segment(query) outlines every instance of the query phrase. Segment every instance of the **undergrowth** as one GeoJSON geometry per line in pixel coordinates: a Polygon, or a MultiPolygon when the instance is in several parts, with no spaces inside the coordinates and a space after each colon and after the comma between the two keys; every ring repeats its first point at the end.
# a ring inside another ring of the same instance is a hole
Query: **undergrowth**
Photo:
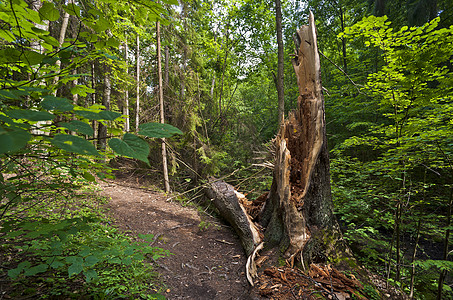
{"type": "Polygon", "coordinates": [[[41,184],[41,188],[31,188],[33,181],[25,176],[9,176],[0,175],[2,189],[13,186],[16,195],[20,194],[21,201],[16,201],[14,207],[4,211],[4,215],[0,219],[0,274],[2,294],[15,299],[27,297],[45,299],[65,298],[115,299],[120,298],[139,299],[166,299],[159,293],[163,287],[150,261],[169,255],[169,252],[160,248],[148,246],[153,239],[153,235],[141,235],[134,239],[127,236],[111,225],[103,205],[107,200],[97,194],[95,186],[84,180],[68,182],[63,192],[52,187],[57,186],[62,187],[61,182],[53,182],[51,177],[45,178],[46,185],[41,184]],[[21,185],[28,186],[28,191],[17,189],[21,185]]]}

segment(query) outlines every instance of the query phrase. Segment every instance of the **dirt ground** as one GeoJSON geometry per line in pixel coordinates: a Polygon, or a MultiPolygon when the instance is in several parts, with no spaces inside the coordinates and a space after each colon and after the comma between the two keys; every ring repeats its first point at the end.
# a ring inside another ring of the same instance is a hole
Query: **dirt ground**
{"type": "Polygon", "coordinates": [[[162,275],[162,280],[167,287],[166,299],[258,299],[251,291],[244,274],[246,259],[239,240],[230,227],[211,217],[204,215],[200,217],[200,213],[192,206],[183,206],[179,203],[168,201],[164,194],[141,188],[139,183],[129,179],[117,179],[113,181],[100,183],[104,195],[111,198],[108,207],[115,220],[115,225],[121,229],[136,234],[154,234],[157,238],[153,245],[170,251],[173,255],[157,260],[159,267],[157,271],[162,275]]]}

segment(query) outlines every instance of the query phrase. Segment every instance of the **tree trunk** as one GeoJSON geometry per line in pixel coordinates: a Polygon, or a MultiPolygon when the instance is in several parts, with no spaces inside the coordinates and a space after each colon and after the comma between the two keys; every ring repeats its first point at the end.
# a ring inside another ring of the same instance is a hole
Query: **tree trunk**
{"type": "MultiPolygon", "coordinates": [[[[320,63],[317,45],[315,24],[313,14],[310,13],[309,24],[301,27],[297,33],[299,42],[297,56],[293,61],[299,88],[298,110],[289,114],[288,120],[283,123],[275,140],[276,158],[271,189],[260,212],[254,219],[259,221],[264,233],[259,235],[260,239],[252,238],[242,231],[238,231],[243,245],[252,245],[256,248],[251,251],[249,246],[244,246],[249,259],[247,271],[252,276],[257,274],[253,259],[257,249],[261,248],[263,240],[267,249],[274,247],[284,251],[283,256],[291,266],[297,260],[304,266],[314,262],[330,262],[347,269],[357,265],[349,249],[344,242],[337,222],[333,214],[333,206],[331,194],[329,160],[325,129],[324,104],[320,75],[320,63]]],[[[234,205],[234,212],[228,214],[217,204],[219,199],[226,197],[230,206],[233,207],[231,202],[241,202],[252,211],[257,211],[256,207],[251,209],[254,204],[228,196],[226,192],[219,193],[216,185],[212,184],[207,193],[221,213],[235,228],[242,227],[241,205],[234,205]]],[[[254,224],[250,221],[249,227],[252,228],[254,224]]]]}
{"type": "MultiPolygon", "coordinates": [[[[59,40],[59,48],[61,48],[64,42],[68,25],[69,19],[69,13],[65,12],[63,16],[62,24],[60,29],[59,40]]],[[[53,84],[55,85],[57,84],[59,80],[59,75],[55,76],[53,80],[53,84]]],[[[61,60],[57,60],[56,63],[56,64],[59,70],[61,66],[61,60]]],[[[56,88],[53,93],[55,97],[57,94],[57,88],[56,88]]],[[[68,2],[68,6],[69,5],[73,3],[73,0],[69,0],[68,2]]]]}
{"type": "Polygon", "coordinates": [[[140,51],[140,38],[138,32],[137,35],[136,39],[137,43],[136,62],[136,106],[135,127],[135,131],[138,132],[139,122],[140,102],[140,51]]]}
{"type": "MultiPolygon", "coordinates": [[[[157,20],[156,25],[157,37],[156,35],[157,43],[157,56],[158,74],[159,92],[160,114],[160,122],[165,123],[163,92],[162,68],[161,63],[161,53],[160,30],[160,22],[157,20]]],[[[162,159],[164,179],[166,193],[170,193],[170,187],[168,174],[167,163],[167,156],[166,151],[165,138],[162,138],[162,145],[161,143],[162,151],[162,159]]]]}
{"type": "Polygon", "coordinates": [[[331,194],[329,161],[325,129],[324,106],[320,74],[320,63],[317,45],[316,32],[313,15],[310,14],[309,25],[302,26],[298,32],[296,40],[301,41],[296,58],[292,61],[296,76],[299,89],[298,110],[290,114],[288,118],[281,127],[276,140],[276,159],[274,173],[274,179],[263,214],[262,225],[266,226],[265,241],[286,249],[284,256],[292,261],[301,254],[303,258],[302,263],[310,263],[321,258],[331,260],[335,260],[352,257],[342,241],[342,237],[337,223],[333,214],[333,206],[331,194]]]}
{"type": "MultiPolygon", "coordinates": [[[[128,132],[130,131],[130,126],[129,107],[129,87],[126,85],[125,89],[124,100],[125,101],[123,109],[123,113],[126,117],[125,122],[125,131],[128,132]]],[[[125,70],[126,76],[127,81],[128,79],[128,50],[129,52],[127,37],[126,38],[124,48],[124,54],[126,66],[125,70]]]]}
{"type": "MultiPolygon", "coordinates": [[[[344,36],[342,38],[341,36],[342,47],[343,65],[343,69],[346,74],[348,71],[347,64],[347,60],[346,55],[347,57],[346,48],[346,40],[344,36]]],[[[344,13],[341,5],[339,6],[340,12],[339,10],[340,16],[341,31],[344,32],[345,26],[344,13]]]]}
{"type": "MultiPolygon", "coordinates": [[[[439,277],[438,282],[438,287],[437,298],[435,298],[439,300],[443,298],[442,297],[443,285],[448,273],[447,270],[442,270],[439,277]]],[[[450,228],[451,224],[451,220],[453,208],[453,188],[451,188],[450,193],[449,204],[447,214],[447,228],[450,228]]],[[[443,259],[444,261],[448,260],[449,248],[449,243],[450,229],[446,229],[445,233],[444,242],[444,246],[443,259]]]]}
{"type": "MultiPolygon", "coordinates": [[[[109,68],[107,64],[104,64],[104,89],[103,94],[102,103],[108,111],[110,108],[111,87],[110,74],[110,66],[109,68]]],[[[98,149],[106,150],[107,140],[107,126],[101,122],[99,122],[98,131],[98,149]]],[[[108,121],[103,121],[106,122],[108,121]]]]}
{"type": "Polygon", "coordinates": [[[278,48],[278,52],[277,73],[276,84],[278,99],[278,121],[280,126],[284,122],[284,108],[285,104],[284,99],[284,52],[282,32],[282,21],[281,4],[281,0],[275,0],[276,18],[277,43],[278,48]]]}

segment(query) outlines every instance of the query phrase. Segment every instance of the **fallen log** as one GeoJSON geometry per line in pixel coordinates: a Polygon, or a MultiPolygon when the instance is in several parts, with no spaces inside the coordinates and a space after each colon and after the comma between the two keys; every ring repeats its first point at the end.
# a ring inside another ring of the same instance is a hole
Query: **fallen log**
{"type": "Polygon", "coordinates": [[[205,193],[212,202],[220,214],[234,229],[240,239],[245,252],[247,256],[250,256],[258,245],[262,242],[263,235],[258,228],[252,221],[240,200],[243,196],[234,189],[234,187],[224,181],[211,178],[210,183],[205,190],[205,193]]]}

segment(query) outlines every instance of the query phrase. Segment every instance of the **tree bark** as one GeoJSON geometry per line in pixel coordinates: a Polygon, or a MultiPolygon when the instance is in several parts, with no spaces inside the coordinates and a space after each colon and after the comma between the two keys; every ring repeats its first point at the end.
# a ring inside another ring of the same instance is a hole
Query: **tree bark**
{"type": "MultiPolygon", "coordinates": [[[[111,87],[110,74],[110,67],[106,64],[104,64],[104,87],[103,94],[102,103],[108,111],[110,108],[111,87]]],[[[107,140],[107,126],[105,125],[101,122],[99,122],[98,129],[98,149],[106,150],[107,140]]],[[[106,122],[108,121],[103,121],[106,122]]]]}
{"type": "Polygon", "coordinates": [[[284,108],[285,104],[284,99],[284,50],[282,32],[282,21],[281,4],[281,0],[275,0],[276,18],[276,24],[277,40],[278,52],[277,73],[276,84],[278,99],[278,121],[280,126],[284,120],[284,108]]]}
{"type": "MultiPolygon", "coordinates": [[[[62,24],[60,29],[59,40],[59,48],[61,48],[64,42],[68,25],[69,19],[69,13],[65,12],[63,16],[62,24]]],[[[55,85],[57,84],[59,80],[59,75],[55,76],[53,80],[53,84],[55,85]]],[[[61,66],[61,60],[58,60],[57,59],[56,64],[59,70],[61,66]]],[[[53,93],[55,97],[57,94],[58,89],[55,89],[53,93]]],[[[68,2],[68,6],[69,5],[73,3],[73,0],[69,0],[68,2]]]]}
{"type": "MultiPolygon", "coordinates": [[[[125,122],[125,131],[128,132],[130,131],[130,126],[129,107],[129,90],[128,86],[125,87],[124,102],[123,113],[126,117],[125,122]]],[[[129,52],[127,37],[126,38],[124,46],[124,56],[126,65],[125,70],[127,80],[128,78],[128,72],[129,74],[128,67],[128,50],[129,52]]]]}
{"type": "Polygon", "coordinates": [[[135,131],[138,132],[139,122],[140,102],[140,38],[138,32],[137,34],[136,40],[137,42],[136,63],[136,105],[135,126],[135,131]]]}
{"type": "MultiPolygon", "coordinates": [[[[163,82],[162,77],[161,54],[160,30],[160,22],[158,20],[156,23],[157,55],[158,74],[159,92],[160,114],[160,122],[165,123],[164,105],[163,96],[163,82]]],[[[166,149],[165,138],[162,138],[162,145],[161,143],[162,151],[162,159],[165,189],[168,194],[171,191],[169,181],[167,163],[167,158],[166,149]]]]}

